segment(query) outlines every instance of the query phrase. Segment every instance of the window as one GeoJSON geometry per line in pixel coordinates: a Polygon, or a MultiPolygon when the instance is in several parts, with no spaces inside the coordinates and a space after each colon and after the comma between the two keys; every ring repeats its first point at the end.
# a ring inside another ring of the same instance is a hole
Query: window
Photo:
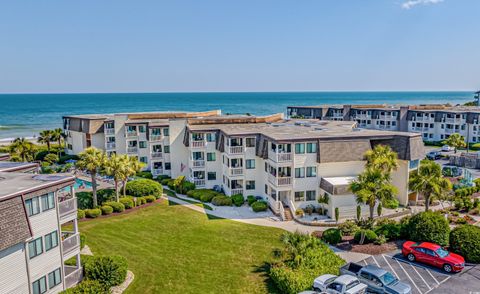
{"type": "Polygon", "coordinates": [[[169,136],[169,129],[168,128],[164,128],[163,131],[163,135],[165,136],[169,136]]]}
{"type": "Polygon", "coordinates": [[[306,170],[306,176],[309,177],[315,177],[317,176],[316,167],[307,167],[306,170]]]}
{"type": "Polygon", "coordinates": [[[43,253],[43,250],[42,237],[40,237],[28,243],[29,254],[29,258],[31,259],[37,256],[42,253],[43,253]]]}
{"type": "Polygon", "coordinates": [[[305,176],[305,168],[295,168],[295,178],[304,178],[305,176]]]}
{"type": "Polygon", "coordinates": [[[255,190],[255,181],[253,180],[247,180],[246,183],[246,190],[255,190]]]}
{"type": "Polygon", "coordinates": [[[304,196],[305,192],[303,191],[298,191],[294,193],[295,200],[296,202],[300,201],[304,201],[304,196]]]}
{"type": "Polygon", "coordinates": [[[207,133],[206,136],[207,142],[215,142],[216,140],[216,138],[215,133],[207,133]]]}
{"type": "Polygon", "coordinates": [[[253,159],[247,159],[246,162],[246,169],[255,169],[255,160],[253,159]]]}
{"type": "Polygon", "coordinates": [[[306,191],[306,201],[312,201],[316,200],[316,191],[314,190],[310,190],[312,191],[306,191]]]}
{"type": "Polygon", "coordinates": [[[146,129],[144,125],[140,125],[138,128],[140,133],[145,133],[146,129]]]}
{"type": "Polygon", "coordinates": [[[216,154],[213,152],[209,153],[207,153],[207,161],[216,161],[216,154]]]}
{"type": "Polygon", "coordinates": [[[265,172],[268,172],[268,165],[265,161],[264,167],[265,165],[265,172]]]}
{"type": "Polygon", "coordinates": [[[295,144],[295,153],[298,154],[304,154],[305,152],[305,144],[303,143],[299,143],[295,144]]]}
{"type": "Polygon", "coordinates": [[[46,280],[45,276],[42,277],[34,282],[33,282],[32,286],[33,294],[41,294],[46,292],[47,291],[46,280]]]}
{"type": "Polygon", "coordinates": [[[48,193],[48,194],[41,196],[42,207],[42,211],[46,211],[54,208],[55,207],[55,203],[54,194],[53,192],[48,193]]]}
{"type": "Polygon", "coordinates": [[[143,156],[141,157],[140,158],[140,162],[144,163],[148,163],[148,158],[144,156],[143,156]]]}
{"type": "Polygon", "coordinates": [[[171,163],[169,162],[165,162],[165,170],[171,170],[171,163]]]}
{"type": "Polygon", "coordinates": [[[210,180],[216,180],[216,172],[208,172],[207,175],[207,179],[210,180]]]}
{"type": "Polygon", "coordinates": [[[56,231],[52,232],[52,233],[45,235],[45,251],[49,251],[49,250],[58,246],[58,232],[56,231]]]}
{"type": "Polygon", "coordinates": [[[146,148],[147,146],[147,142],[145,141],[139,141],[139,148],[146,148]]]}
{"type": "Polygon", "coordinates": [[[164,153],[170,153],[170,147],[171,146],[168,145],[164,146],[164,153]]]}
{"type": "Polygon", "coordinates": [[[61,275],[60,268],[59,268],[54,271],[48,274],[48,280],[49,288],[51,289],[57,285],[61,283],[61,275]]]}
{"type": "Polygon", "coordinates": [[[255,138],[246,138],[246,147],[255,147],[255,138]]]}
{"type": "Polygon", "coordinates": [[[264,192],[265,190],[265,194],[268,194],[268,187],[265,183],[264,192]]]}
{"type": "Polygon", "coordinates": [[[315,143],[307,143],[307,153],[316,153],[317,151],[317,144],[315,143]]]}
{"type": "Polygon", "coordinates": [[[36,215],[36,214],[40,213],[40,208],[39,199],[38,197],[34,197],[34,198],[26,200],[25,203],[28,216],[36,215]]]}

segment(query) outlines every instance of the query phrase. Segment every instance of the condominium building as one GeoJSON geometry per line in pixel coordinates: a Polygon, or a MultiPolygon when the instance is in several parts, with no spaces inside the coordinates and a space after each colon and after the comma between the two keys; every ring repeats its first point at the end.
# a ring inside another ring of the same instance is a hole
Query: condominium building
{"type": "Polygon", "coordinates": [[[0,237],[0,293],[57,293],[75,285],[82,280],[82,269],[80,265],[80,241],[76,217],[77,213],[76,199],[73,191],[74,177],[61,175],[37,175],[28,173],[0,172],[0,237]],[[65,261],[71,258],[75,258],[77,266],[65,266],[65,261]],[[71,230],[65,230],[61,227],[66,224],[71,224],[71,230]]]}
{"type": "Polygon", "coordinates": [[[444,140],[454,133],[458,133],[465,137],[465,140],[470,143],[476,143],[480,142],[480,124],[479,120],[480,112],[480,107],[474,106],[460,106],[438,105],[432,104],[430,105],[412,105],[408,106],[390,105],[354,105],[332,106],[289,106],[287,109],[287,116],[293,118],[297,117],[313,119],[327,120],[356,121],[361,128],[386,130],[412,132],[420,133],[424,141],[438,142],[444,140]]]}
{"type": "MultiPolygon", "coordinates": [[[[155,175],[165,174],[172,177],[185,176],[200,188],[221,188],[228,195],[240,194],[260,196],[267,200],[272,210],[282,215],[286,207],[292,210],[311,204],[318,206],[318,196],[329,194],[329,216],[337,206],[342,217],[355,216],[356,198],[348,189],[349,183],[365,169],[364,153],[379,144],[387,144],[398,153],[399,165],[392,179],[398,190],[397,199],[405,206],[413,196],[408,193],[408,171],[417,167],[419,159],[423,157],[423,143],[420,135],[414,133],[359,129],[355,122],[284,119],[283,114],[263,116],[222,115],[217,111],[206,114],[196,113],[177,115],[170,113],[171,119],[164,114],[125,114],[123,120],[104,119],[103,128],[99,127],[93,135],[71,129],[73,117],[66,117],[66,130],[70,153],[78,152],[88,145],[74,146],[81,141],[72,138],[82,136],[105,138],[108,133],[115,134],[115,148],[109,149],[99,138],[97,147],[110,152],[125,153],[139,157],[155,175]],[[153,133],[153,129],[160,130],[153,133]]],[[[74,119],[88,120],[88,116],[78,116],[74,119]]]]}

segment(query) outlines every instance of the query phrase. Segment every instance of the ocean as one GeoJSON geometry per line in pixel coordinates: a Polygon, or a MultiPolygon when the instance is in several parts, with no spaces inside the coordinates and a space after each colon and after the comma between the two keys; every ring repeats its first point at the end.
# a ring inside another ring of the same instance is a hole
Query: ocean
{"type": "Polygon", "coordinates": [[[101,113],[112,113],[150,111],[202,111],[214,109],[221,109],[223,113],[242,114],[248,113],[258,115],[285,112],[288,105],[349,104],[413,104],[442,103],[459,104],[473,100],[473,94],[469,92],[239,92],[225,93],[215,92],[209,93],[117,93],[87,94],[0,94],[0,139],[20,137],[34,137],[40,130],[62,127],[62,115],[101,113]]]}

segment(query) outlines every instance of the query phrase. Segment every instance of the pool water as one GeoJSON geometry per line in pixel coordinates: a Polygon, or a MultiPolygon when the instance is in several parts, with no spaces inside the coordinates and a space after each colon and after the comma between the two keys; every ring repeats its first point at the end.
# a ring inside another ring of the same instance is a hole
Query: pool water
{"type": "Polygon", "coordinates": [[[74,186],[75,190],[90,189],[92,188],[92,184],[91,182],[76,178],[74,186]]]}

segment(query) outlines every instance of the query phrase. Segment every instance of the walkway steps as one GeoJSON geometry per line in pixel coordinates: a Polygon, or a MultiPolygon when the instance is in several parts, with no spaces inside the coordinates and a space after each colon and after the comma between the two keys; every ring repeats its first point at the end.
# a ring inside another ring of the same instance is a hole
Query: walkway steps
{"type": "Polygon", "coordinates": [[[291,211],[290,208],[284,205],[285,219],[285,221],[289,221],[293,220],[293,216],[291,211]]]}

